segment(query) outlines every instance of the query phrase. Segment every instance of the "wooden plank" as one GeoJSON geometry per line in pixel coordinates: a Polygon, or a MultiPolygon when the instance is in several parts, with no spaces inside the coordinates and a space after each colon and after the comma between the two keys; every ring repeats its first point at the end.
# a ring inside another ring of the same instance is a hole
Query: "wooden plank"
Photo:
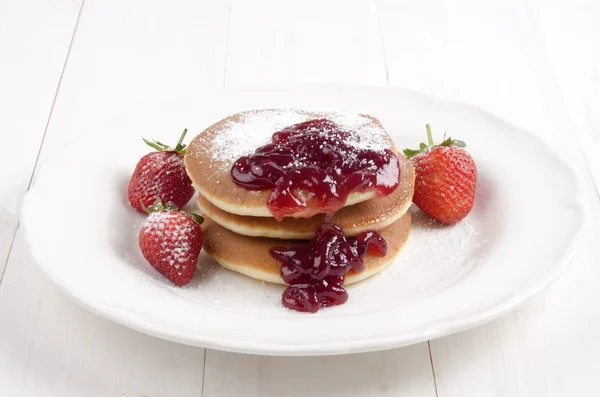
{"type": "MultiPolygon", "coordinates": [[[[192,98],[208,88],[222,86],[224,69],[228,12],[227,3],[216,0],[200,2],[189,0],[166,2],[156,0],[108,1],[86,0],[39,161],[40,166],[72,140],[89,132],[91,126],[124,113],[165,101],[192,98]]],[[[28,255],[22,236],[18,233],[0,292],[0,319],[6,326],[0,327],[0,396],[114,396],[118,395],[173,396],[200,396],[202,388],[204,349],[192,348],[158,340],[121,327],[79,308],[62,294],[41,272],[28,255]]],[[[110,146],[119,142],[104,142],[99,136],[99,150],[110,150],[110,146]]]]}
{"type": "MultiPolygon", "coordinates": [[[[228,3],[217,0],[198,2],[181,0],[166,3],[158,0],[148,1],[143,0],[123,2],[116,0],[107,1],[86,0],[80,26],[66,70],[60,95],[57,101],[39,163],[41,164],[71,141],[88,133],[91,125],[97,125],[116,117],[165,103],[190,99],[216,88],[222,88],[227,44],[228,3]]],[[[99,145],[119,144],[117,142],[100,142],[99,145]]]]}
{"type": "Polygon", "coordinates": [[[218,352],[208,349],[206,359],[204,397],[234,396],[241,395],[246,397],[263,396],[321,396],[325,397],[342,396],[375,396],[379,397],[392,396],[420,397],[435,396],[435,390],[431,369],[427,344],[423,343],[405,348],[375,353],[322,357],[276,357],[254,356],[218,352]]]}
{"type": "Polygon", "coordinates": [[[550,3],[538,0],[528,0],[528,11],[531,22],[539,33],[540,41],[549,66],[563,95],[564,110],[569,114],[571,124],[578,137],[596,187],[596,192],[600,194],[600,158],[597,154],[600,149],[600,52],[592,50],[597,43],[598,33],[597,21],[600,16],[600,5],[595,2],[580,0],[567,2],[555,1],[550,3]]]}
{"type": "MultiPolygon", "coordinates": [[[[549,141],[566,155],[581,156],[576,140],[569,142],[563,129],[570,126],[570,120],[562,109],[561,93],[545,58],[540,40],[526,9],[519,1],[487,1],[465,0],[459,3],[448,0],[425,0],[417,3],[408,1],[380,0],[383,36],[391,85],[407,88],[427,93],[441,100],[449,100],[466,103],[475,106],[528,130],[542,131],[549,141]]],[[[584,167],[585,163],[579,161],[578,166],[584,167]]]]}
{"type": "Polygon", "coordinates": [[[342,0],[327,1],[311,0],[299,2],[270,0],[254,1],[232,0],[226,82],[227,87],[276,85],[286,85],[310,82],[361,85],[387,85],[385,64],[380,39],[376,2],[367,0],[349,2],[342,0]]]}
{"type": "Polygon", "coordinates": [[[5,285],[0,290],[0,316],[3,325],[0,330],[0,394],[4,396],[73,396],[197,396],[201,396],[204,349],[188,347],[160,340],[123,327],[101,318],[76,305],[48,280],[29,255],[21,234],[18,232],[6,272],[5,285]]]}
{"type": "MultiPolygon", "coordinates": [[[[323,1],[287,2],[271,1],[249,2],[233,0],[231,7],[231,21],[225,81],[227,87],[295,84],[308,82],[383,85],[388,83],[379,27],[376,1],[323,1]]],[[[207,350],[204,396],[242,395],[247,396],[275,395],[280,396],[367,396],[436,396],[427,343],[422,343],[412,347],[384,352],[349,356],[314,358],[286,358],[240,355],[207,350]]]]}
{"type": "MultiPolygon", "coordinates": [[[[562,397],[590,394],[596,388],[595,375],[600,369],[598,357],[600,350],[596,331],[600,325],[600,311],[597,306],[597,288],[600,272],[597,267],[600,256],[595,248],[600,237],[600,229],[596,226],[567,272],[545,290],[515,311],[485,326],[431,342],[439,396],[538,396],[562,397]]],[[[591,216],[600,217],[600,204],[591,193],[592,211],[591,216]]]]}
{"type": "Polygon", "coordinates": [[[9,251],[18,223],[18,211],[19,203],[28,186],[31,175],[55,96],[79,12],[81,1],[63,0],[51,2],[39,0],[24,2],[0,2],[0,52],[2,59],[0,66],[0,106],[2,113],[0,120],[0,132],[5,150],[0,158],[0,169],[4,170],[0,175],[0,203],[0,281],[6,263],[9,251]]]}
{"type": "MultiPolygon", "coordinates": [[[[382,0],[383,29],[391,83],[427,92],[439,98],[461,101],[476,105],[530,130],[542,131],[549,144],[565,157],[586,177],[590,169],[581,153],[578,141],[590,142],[590,136],[572,123],[574,116],[564,108],[569,101],[560,81],[571,81],[569,76],[557,80],[557,55],[548,56],[548,42],[535,19],[537,7],[528,8],[518,1],[495,1],[491,2],[463,1],[459,8],[453,1],[429,0],[417,4],[382,0]]],[[[596,359],[600,346],[590,330],[597,329],[599,314],[595,304],[600,274],[594,265],[599,259],[592,245],[600,235],[596,227],[563,277],[522,307],[492,323],[455,335],[432,341],[431,346],[439,396],[565,396],[589,394],[594,388],[594,377],[599,365],[596,359]]],[[[562,35],[563,29],[555,29],[563,14],[552,7],[559,3],[536,2],[538,8],[557,15],[545,28],[556,36],[562,35]]],[[[598,216],[599,204],[594,194],[589,193],[589,201],[593,208],[593,216],[598,216]]],[[[575,48],[591,48],[592,43],[574,45],[575,48]]],[[[565,26],[578,25],[577,18],[572,18],[565,26]]],[[[597,149],[589,145],[588,160],[597,149]]],[[[592,193],[593,188],[589,175],[585,180],[592,193]]],[[[574,36],[564,43],[568,46],[576,40],[574,36]]]]}

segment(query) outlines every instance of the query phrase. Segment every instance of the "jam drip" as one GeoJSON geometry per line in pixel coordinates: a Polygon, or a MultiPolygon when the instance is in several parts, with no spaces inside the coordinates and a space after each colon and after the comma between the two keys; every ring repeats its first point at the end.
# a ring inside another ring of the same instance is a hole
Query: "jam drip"
{"type": "Polygon", "coordinates": [[[332,213],[342,208],[346,203],[348,195],[354,191],[364,191],[375,188],[377,196],[382,197],[394,191],[398,184],[400,176],[399,160],[390,149],[379,151],[361,148],[359,137],[343,129],[331,120],[317,119],[289,126],[273,134],[271,143],[257,149],[254,154],[240,158],[234,164],[231,170],[231,176],[236,184],[250,190],[272,189],[267,204],[274,217],[279,220],[288,215],[310,217],[318,213],[332,213]]]}
{"type": "Polygon", "coordinates": [[[328,216],[308,245],[288,248],[284,247],[273,247],[270,251],[271,256],[282,262],[281,276],[285,283],[289,284],[282,297],[282,304],[291,309],[304,312],[316,312],[321,308],[345,303],[349,297],[343,286],[346,273],[350,271],[360,272],[364,270],[364,264],[362,258],[369,252],[382,256],[386,254],[387,248],[386,241],[375,231],[368,231],[360,233],[357,237],[346,237],[342,229],[332,221],[332,217],[328,216]]]}

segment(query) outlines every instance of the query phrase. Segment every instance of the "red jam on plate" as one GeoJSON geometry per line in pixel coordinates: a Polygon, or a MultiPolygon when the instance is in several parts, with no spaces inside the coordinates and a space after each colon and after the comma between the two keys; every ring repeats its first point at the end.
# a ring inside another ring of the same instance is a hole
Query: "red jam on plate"
{"type": "Polygon", "coordinates": [[[287,308],[304,312],[316,312],[321,308],[342,304],[347,301],[348,295],[343,285],[347,272],[351,271],[360,272],[364,270],[364,264],[362,259],[368,251],[381,256],[385,256],[387,249],[387,242],[375,231],[366,231],[361,233],[356,237],[346,237],[342,229],[332,221],[332,217],[328,216],[308,245],[297,247],[273,247],[270,251],[271,256],[282,262],[281,276],[285,283],[289,284],[282,297],[282,303],[287,308]]]}
{"type": "Polygon", "coordinates": [[[362,192],[374,189],[378,197],[386,196],[395,190],[398,185],[400,175],[399,160],[389,148],[377,151],[362,147],[367,145],[360,145],[360,136],[345,130],[331,120],[319,119],[295,124],[273,134],[271,143],[259,148],[251,155],[242,157],[235,162],[231,170],[231,176],[236,184],[250,190],[272,189],[267,204],[274,217],[279,220],[286,216],[310,217],[319,213],[333,213],[342,208],[351,192],[362,192]]]}

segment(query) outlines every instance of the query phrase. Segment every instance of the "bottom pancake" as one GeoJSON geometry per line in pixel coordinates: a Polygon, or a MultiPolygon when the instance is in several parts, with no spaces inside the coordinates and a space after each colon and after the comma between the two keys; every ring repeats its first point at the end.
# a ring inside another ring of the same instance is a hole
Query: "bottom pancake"
{"type": "MultiPolygon", "coordinates": [[[[203,224],[204,238],[203,250],[225,268],[235,271],[256,279],[272,283],[285,284],[280,276],[281,263],[272,257],[269,252],[270,248],[276,246],[297,246],[306,245],[307,241],[295,240],[284,240],[268,238],[244,236],[233,232],[206,218],[203,224]]],[[[351,284],[365,279],[380,272],[393,262],[407,241],[410,232],[411,222],[410,210],[405,215],[390,225],[378,231],[387,243],[387,254],[383,257],[367,254],[364,259],[365,267],[364,272],[356,273],[352,271],[347,274],[345,284],[351,284]]]]}

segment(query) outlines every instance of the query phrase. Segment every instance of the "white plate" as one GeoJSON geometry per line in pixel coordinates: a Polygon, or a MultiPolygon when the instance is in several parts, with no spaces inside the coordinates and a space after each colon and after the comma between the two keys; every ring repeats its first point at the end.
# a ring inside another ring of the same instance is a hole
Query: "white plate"
{"type": "Polygon", "coordinates": [[[319,355],[369,351],[397,347],[452,333],[484,323],[511,309],[549,283],[562,270],[573,253],[584,222],[583,188],[578,175],[538,138],[472,107],[438,101],[403,90],[325,87],[299,89],[242,91],[205,95],[196,102],[166,105],[120,118],[74,143],[41,169],[22,206],[21,219],[26,238],[34,258],[56,284],[80,304],[101,315],[139,331],[181,343],[239,352],[281,355],[319,355]],[[479,169],[478,191],[473,212],[455,227],[440,227],[417,212],[408,244],[398,261],[380,275],[348,288],[350,298],[346,304],[311,315],[284,310],[280,303],[282,287],[261,283],[222,269],[202,253],[199,270],[187,288],[172,287],[143,260],[137,244],[137,231],[144,216],[128,207],[126,185],[138,158],[147,151],[141,136],[174,141],[185,126],[194,134],[226,115],[246,109],[272,107],[341,108],[367,112],[379,118],[399,147],[416,147],[425,137],[425,123],[431,123],[438,140],[444,131],[466,141],[479,169]],[[103,142],[114,142],[109,148],[103,142]]]}

